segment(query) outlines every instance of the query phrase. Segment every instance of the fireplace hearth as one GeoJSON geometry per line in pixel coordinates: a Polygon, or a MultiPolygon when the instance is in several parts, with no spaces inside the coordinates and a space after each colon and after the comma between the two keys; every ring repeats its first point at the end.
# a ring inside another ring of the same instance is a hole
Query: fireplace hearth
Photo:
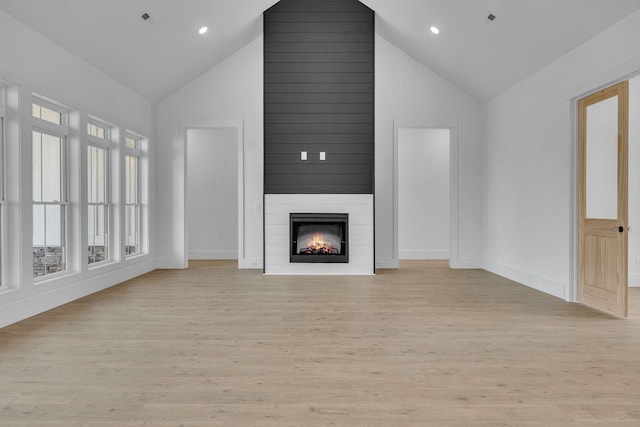
{"type": "Polygon", "coordinates": [[[348,263],[348,214],[342,213],[290,213],[290,262],[295,263],[348,263]]]}

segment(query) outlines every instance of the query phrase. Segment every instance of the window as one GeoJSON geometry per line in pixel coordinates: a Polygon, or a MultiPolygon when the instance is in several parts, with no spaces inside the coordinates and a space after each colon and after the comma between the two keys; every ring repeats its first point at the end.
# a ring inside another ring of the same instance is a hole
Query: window
{"type": "Polygon", "coordinates": [[[102,126],[102,125],[89,122],[87,126],[87,131],[88,135],[101,139],[106,139],[107,131],[107,130],[106,126],[102,126]]]}
{"type": "Polygon", "coordinates": [[[53,124],[62,125],[63,113],[39,104],[33,103],[32,106],[32,116],[36,118],[40,119],[53,124]]]}
{"type": "Polygon", "coordinates": [[[66,142],[67,128],[63,125],[65,117],[64,112],[47,105],[40,104],[36,99],[33,109],[34,125],[32,132],[32,180],[33,208],[33,277],[40,277],[66,270],[66,234],[67,212],[66,153],[66,142]]]}
{"type": "Polygon", "coordinates": [[[88,263],[93,264],[109,260],[110,210],[111,210],[110,197],[109,172],[110,143],[108,139],[109,133],[106,125],[89,122],[87,129],[88,136],[87,159],[87,188],[88,192],[87,203],[88,235],[88,263]]]}
{"type": "Polygon", "coordinates": [[[141,160],[140,139],[131,135],[126,135],[125,140],[126,147],[125,156],[125,256],[141,253],[142,212],[140,178],[141,160]]]}
{"type": "Polygon", "coordinates": [[[125,138],[125,143],[127,148],[131,148],[136,150],[140,150],[140,139],[129,135],[128,134],[125,138]]]}

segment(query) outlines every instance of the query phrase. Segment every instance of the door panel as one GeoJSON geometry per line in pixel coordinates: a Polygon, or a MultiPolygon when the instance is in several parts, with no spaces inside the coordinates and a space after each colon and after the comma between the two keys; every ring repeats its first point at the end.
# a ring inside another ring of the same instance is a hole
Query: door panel
{"type": "Polygon", "coordinates": [[[581,99],[578,103],[579,171],[579,300],[588,305],[622,316],[627,316],[627,246],[628,230],[627,226],[628,112],[628,82],[623,82],[581,99]]]}

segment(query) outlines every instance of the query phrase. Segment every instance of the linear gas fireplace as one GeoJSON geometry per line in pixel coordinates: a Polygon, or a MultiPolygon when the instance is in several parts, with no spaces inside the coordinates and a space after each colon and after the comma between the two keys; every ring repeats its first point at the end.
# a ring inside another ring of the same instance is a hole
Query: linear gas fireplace
{"type": "Polygon", "coordinates": [[[340,213],[290,213],[290,262],[295,263],[348,263],[348,214],[340,213]]]}

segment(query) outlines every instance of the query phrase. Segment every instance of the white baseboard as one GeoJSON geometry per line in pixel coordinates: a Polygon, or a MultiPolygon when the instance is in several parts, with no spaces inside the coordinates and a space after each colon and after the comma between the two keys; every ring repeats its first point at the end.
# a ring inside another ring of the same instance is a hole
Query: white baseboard
{"type": "Polygon", "coordinates": [[[152,260],[132,264],[114,271],[112,270],[77,281],[66,286],[18,299],[0,307],[0,328],[4,327],[84,297],[103,290],[133,278],[154,270],[156,263],[152,260]]]}
{"type": "Polygon", "coordinates": [[[189,266],[182,260],[179,260],[171,258],[161,258],[157,260],[157,269],[185,269],[189,266]]]}
{"type": "Polygon", "coordinates": [[[629,274],[628,277],[628,286],[631,287],[640,287],[640,275],[636,274],[629,274]]]}
{"type": "Polygon", "coordinates": [[[188,253],[188,258],[191,260],[238,260],[238,250],[190,250],[188,253]]]}
{"type": "Polygon", "coordinates": [[[399,260],[394,258],[376,258],[375,263],[376,270],[377,269],[398,269],[399,267],[399,260]]]}
{"type": "MultiPolygon", "coordinates": [[[[484,269],[484,264],[481,260],[477,259],[450,259],[449,264],[450,268],[455,269],[484,269]]],[[[399,264],[400,260],[393,258],[376,258],[376,268],[381,269],[396,269],[400,268],[399,264]]]]}
{"type": "Polygon", "coordinates": [[[399,256],[400,260],[448,260],[450,255],[449,251],[420,250],[406,250],[402,251],[399,251],[399,256]]]}
{"type": "Polygon", "coordinates": [[[239,260],[238,264],[238,268],[241,269],[263,269],[263,259],[261,258],[247,258],[239,260]]]}
{"type": "Polygon", "coordinates": [[[484,268],[490,272],[514,281],[539,291],[561,299],[565,300],[565,285],[561,283],[520,270],[487,261],[484,268]]]}
{"type": "Polygon", "coordinates": [[[456,259],[450,259],[449,264],[450,268],[455,269],[484,269],[484,264],[482,260],[476,259],[465,259],[460,258],[456,259]]]}
{"type": "MultiPolygon", "coordinates": [[[[185,269],[189,267],[181,260],[165,258],[166,259],[157,259],[157,269],[185,269]]],[[[263,258],[246,258],[244,259],[238,259],[238,269],[263,269],[263,258]]]]}

